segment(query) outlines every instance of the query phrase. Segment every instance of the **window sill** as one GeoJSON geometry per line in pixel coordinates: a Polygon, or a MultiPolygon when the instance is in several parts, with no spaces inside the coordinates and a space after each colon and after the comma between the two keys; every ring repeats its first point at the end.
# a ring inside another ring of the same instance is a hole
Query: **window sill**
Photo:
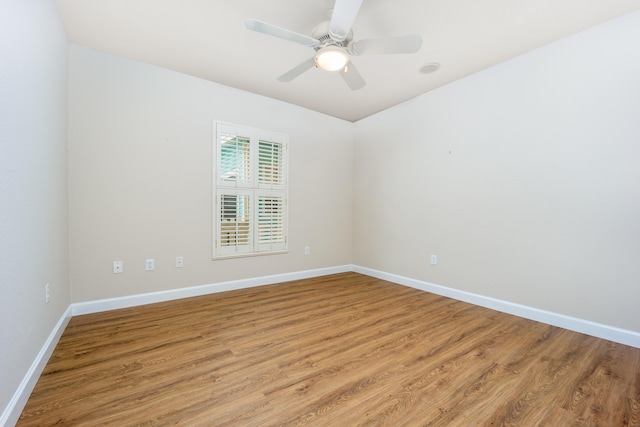
{"type": "Polygon", "coordinates": [[[227,255],[216,255],[212,257],[213,261],[229,259],[241,258],[254,257],[258,257],[272,255],[277,255],[288,254],[290,250],[279,250],[281,251],[257,252],[247,253],[227,255]]]}

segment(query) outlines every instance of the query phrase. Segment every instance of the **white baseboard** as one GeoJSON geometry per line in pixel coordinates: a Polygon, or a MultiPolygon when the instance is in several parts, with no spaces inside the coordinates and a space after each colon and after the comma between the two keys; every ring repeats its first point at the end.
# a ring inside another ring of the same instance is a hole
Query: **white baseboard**
{"type": "Polygon", "coordinates": [[[6,408],[0,417],[0,426],[12,426],[16,424],[37,382],[71,317],[71,309],[69,306],[62,315],[45,342],[23,379],[6,408]]]}
{"type": "Polygon", "coordinates": [[[99,300],[71,304],[72,315],[87,314],[154,303],[215,293],[266,285],[333,274],[352,271],[352,265],[339,266],[266,276],[216,283],[157,292],[99,300]]]}
{"type": "Polygon", "coordinates": [[[378,278],[410,287],[488,308],[551,325],[634,347],[640,348],[640,333],[594,322],[551,312],[514,303],[450,288],[380,271],[354,265],[352,271],[378,278]]]}

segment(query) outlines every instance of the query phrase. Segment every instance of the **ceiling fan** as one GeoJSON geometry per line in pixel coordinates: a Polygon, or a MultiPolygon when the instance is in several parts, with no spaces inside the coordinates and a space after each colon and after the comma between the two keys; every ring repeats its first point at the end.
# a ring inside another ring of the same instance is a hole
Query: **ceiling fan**
{"type": "Polygon", "coordinates": [[[403,54],[416,53],[422,46],[422,37],[418,34],[386,38],[353,40],[352,26],[363,0],[336,0],[330,19],[321,23],[313,29],[310,37],[257,20],[247,20],[244,25],[250,30],[281,38],[313,48],[317,52],[314,56],[304,61],[279,77],[280,82],[289,82],[308,70],[314,67],[330,71],[338,71],[349,87],[353,90],[361,89],[366,83],[351,61],[349,57],[370,54],[403,54]]]}

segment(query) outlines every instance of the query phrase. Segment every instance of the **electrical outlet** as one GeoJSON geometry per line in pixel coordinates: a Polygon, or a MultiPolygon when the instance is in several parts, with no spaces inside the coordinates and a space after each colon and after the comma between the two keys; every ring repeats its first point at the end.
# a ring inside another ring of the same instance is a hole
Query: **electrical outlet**
{"type": "Polygon", "coordinates": [[[437,255],[431,255],[431,259],[430,261],[431,265],[437,265],[437,255]]]}
{"type": "Polygon", "coordinates": [[[307,246],[304,249],[304,254],[306,255],[310,255],[310,248],[311,247],[307,246]]]}
{"type": "Polygon", "coordinates": [[[153,271],[154,269],[154,259],[146,259],[145,264],[145,270],[148,271],[153,271]]]}
{"type": "Polygon", "coordinates": [[[180,256],[177,256],[176,259],[175,264],[176,268],[180,268],[184,267],[184,257],[180,256]]]}
{"type": "Polygon", "coordinates": [[[47,283],[45,285],[45,300],[46,304],[48,304],[50,300],[50,285],[51,284],[47,283]]]}
{"type": "Polygon", "coordinates": [[[113,272],[114,274],[118,274],[123,272],[123,261],[114,261],[113,264],[113,272]]]}

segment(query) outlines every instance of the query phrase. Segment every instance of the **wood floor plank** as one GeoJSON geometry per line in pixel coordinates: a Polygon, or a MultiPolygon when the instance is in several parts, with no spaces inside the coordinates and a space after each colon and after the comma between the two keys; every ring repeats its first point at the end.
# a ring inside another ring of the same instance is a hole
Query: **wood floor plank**
{"type": "Polygon", "coordinates": [[[346,273],[75,317],[71,319],[19,419],[18,426],[81,425],[154,426],[173,425],[202,426],[471,426],[475,425],[562,426],[640,426],[640,349],[634,348],[501,313],[355,273],[346,273]]]}

